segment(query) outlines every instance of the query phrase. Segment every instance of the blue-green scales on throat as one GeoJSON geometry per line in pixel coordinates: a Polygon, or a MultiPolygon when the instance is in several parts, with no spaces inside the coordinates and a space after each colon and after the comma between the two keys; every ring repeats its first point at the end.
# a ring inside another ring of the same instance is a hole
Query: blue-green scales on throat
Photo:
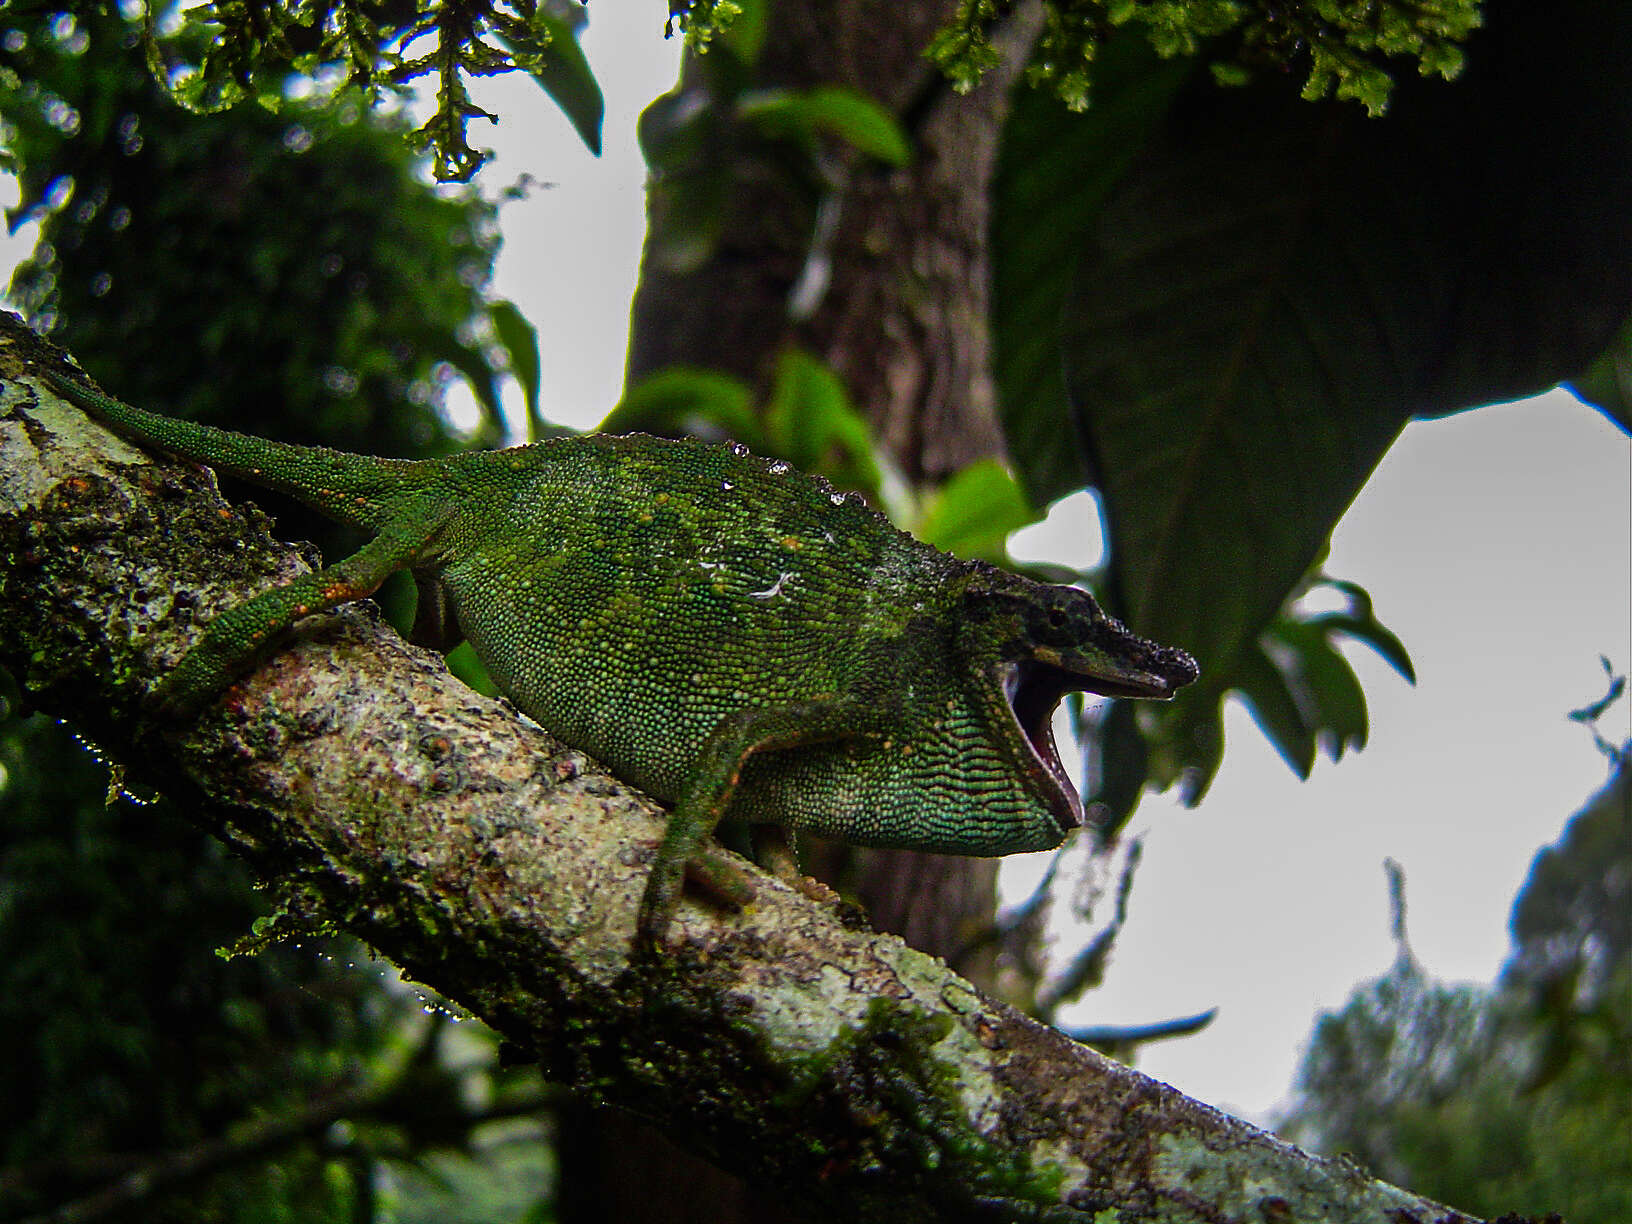
{"type": "Polygon", "coordinates": [[[963,562],[905,535],[856,497],[743,448],[634,435],[561,438],[507,450],[420,461],[390,460],[261,440],[137,410],[50,372],[49,385],[130,438],[293,495],[326,515],[377,533],[354,557],[257,596],[217,618],[159,691],[172,711],[195,710],[242,672],[269,639],[301,616],[371,593],[394,570],[413,570],[422,596],[416,634],[445,646],[467,637],[502,691],[532,718],[673,809],[642,908],[645,934],[662,934],[688,868],[721,896],[746,898],[746,877],[704,843],[720,820],[790,826],[855,843],[987,856],[1051,848],[1081,821],[1080,802],[1056,755],[1049,718],[1064,691],[1164,699],[1197,675],[1189,656],[1132,635],[1078,588],[1044,585],[978,562],[963,562]]]}

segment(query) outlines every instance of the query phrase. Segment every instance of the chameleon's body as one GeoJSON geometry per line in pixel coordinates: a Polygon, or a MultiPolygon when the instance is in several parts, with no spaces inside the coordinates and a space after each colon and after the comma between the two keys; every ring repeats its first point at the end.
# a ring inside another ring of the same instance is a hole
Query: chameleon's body
{"type": "Polygon", "coordinates": [[[241,672],[268,639],[303,615],[369,594],[394,570],[412,569],[421,589],[418,636],[469,640],[503,692],[539,723],[674,809],[642,910],[647,935],[662,932],[687,866],[724,895],[744,896],[744,880],[703,842],[721,819],[802,828],[853,843],[989,856],[1054,847],[1080,819],[1079,801],[1055,754],[1048,721],[1061,693],[1076,688],[1115,695],[1165,697],[1196,676],[1189,656],[1131,635],[1078,589],[1043,585],[947,555],[902,533],[857,498],[741,448],[639,436],[585,436],[428,461],[390,460],[266,441],[140,411],[51,373],[50,385],[130,438],[293,495],[326,515],[376,533],[354,557],[256,597],[220,616],[160,690],[173,711],[194,710],[241,672]]]}

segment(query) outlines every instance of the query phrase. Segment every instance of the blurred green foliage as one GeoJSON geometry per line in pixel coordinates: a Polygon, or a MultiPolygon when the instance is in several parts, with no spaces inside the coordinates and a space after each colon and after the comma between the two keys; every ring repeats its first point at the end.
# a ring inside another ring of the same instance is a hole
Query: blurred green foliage
{"type": "MultiPolygon", "coordinates": [[[[496,1068],[494,1038],[474,1023],[455,1026],[348,941],[321,938],[224,961],[214,950],[237,942],[269,908],[240,865],[203,831],[163,810],[107,801],[108,771],[63,728],[21,714],[16,697],[0,705],[0,1018],[10,1056],[0,1061],[8,1125],[0,1130],[0,1220],[63,1208],[143,1221],[392,1220],[518,1221],[537,1217],[551,1178],[536,1075],[496,1068]]],[[[174,107],[133,54],[140,31],[110,15],[12,12],[0,17],[0,154],[22,183],[14,220],[39,219],[40,243],[13,279],[12,298],[120,397],[250,432],[404,456],[443,454],[464,443],[439,410],[445,389],[463,377],[486,412],[477,438],[497,439],[501,351],[524,362],[531,331],[513,308],[484,294],[498,243],[492,207],[468,192],[433,189],[402,137],[406,123],[350,105],[295,100],[203,118],[174,107]]],[[[318,538],[332,555],[350,544],[300,507],[276,503],[281,534],[318,538]]]]}
{"type": "Polygon", "coordinates": [[[41,243],[14,275],[9,293],[29,317],[129,400],[274,436],[400,455],[445,454],[457,440],[433,409],[454,371],[465,375],[487,412],[480,438],[499,439],[496,371],[477,334],[498,239],[493,208],[472,194],[433,191],[422,181],[417,160],[397,137],[408,126],[399,116],[371,114],[354,104],[288,100],[276,113],[252,106],[209,120],[170,105],[131,52],[139,29],[112,16],[57,17],[10,27],[0,51],[0,96],[5,156],[16,168],[22,198],[9,219],[41,221],[41,243]]]}
{"type": "MultiPolygon", "coordinates": [[[[858,89],[840,85],[820,85],[804,89],[755,81],[768,7],[766,0],[747,0],[739,17],[709,43],[708,55],[698,57],[676,87],[650,104],[641,115],[637,135],[649,169],[647,259],[670,272],[692,272],[714,257],[755,182],[767,173],[796,189],[793,196],[809,207],[825,196],[842,194],[846,179],[845,159],[832,157],[833,148],[846,146],[888,167],[903,168],[913,160],[911,139],[897,115],[858,89]]],[[[782,222],[794,229],[807,223],[802,207],[790,207],[782,222]]]]}
{"type": "Polygon", "coordinates": [[[611,434],[634,431],[735,441],[761,454],[782,458],[801,471],[820,475],[842,490],[858,492],[886,511],[895,522],[924,541],[963,558],[1008,563],[1008,536],[1040,518],[1007,468],[996,460],[977,461],[934,490],[911,489],[894,469],[865,418],[834,371],[808,352],[791,345],[777,354],[767,397],[758,402],[748,383],[717,371],[687,367],[661,369],[629,389],[599,428],[611,434]]]}

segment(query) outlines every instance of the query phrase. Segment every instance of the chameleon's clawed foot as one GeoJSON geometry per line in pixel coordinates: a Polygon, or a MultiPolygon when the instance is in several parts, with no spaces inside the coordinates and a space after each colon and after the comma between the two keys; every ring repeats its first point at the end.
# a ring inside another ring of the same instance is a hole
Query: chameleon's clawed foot
{"type": "Polygon", "coordinates": [[[168,676],[151,690],[147,699],[149,707],[156,718],[165,724],[184,723],[195,719],[208,707],[211,697],[220,694],[200,693],[175,683],[176,672],[172,671],[168,676]]]}
{"type": "Polygon", "coordinates": [[[683,864],[667,864],[660,858],[653,868],[642,900],[637,927],[637,941],[649,947],[661,946],[679,902],[683,884],[689,880],[712,900],[727,908],[739,909],[751,902],[755,895],[755,888],[747,873],[723,851],[705,847],[683,864]]]}

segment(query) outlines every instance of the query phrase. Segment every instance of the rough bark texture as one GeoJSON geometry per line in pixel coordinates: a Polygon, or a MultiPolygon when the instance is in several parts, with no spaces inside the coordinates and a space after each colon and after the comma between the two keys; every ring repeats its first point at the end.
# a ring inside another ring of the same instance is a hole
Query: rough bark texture
{"type": "Polygon", "coordinates": [[[662,818],[653,805],[512,713],[455,682],[436,657],[407,646],[362,608],[309,619],[289,644],[192,725],[164,729],[143,718],[143,693],[196,635],[199,620],[301,564],[266,538],[262,523],[221,504],[202,470],[152,462],[28,380],[28,369],[58,358],[10,316],[0,319],[0,659],[43,710],[76,722],[243,854],[300,915],[336,922],[485,1020],[574,1092],[654,1121],[676,1140],[823,1218],[913,1220],[1055,1219],[1450,1224],[1467,1218],[1374,1181],[1346,1164],[1313,1159],[1094,1053],[984,997],[933,958],[845,922],[841,915],[766,877],[750,910],[733,917],[687,902],[661,955],[634,957],[630,933],[662,818]]]}

